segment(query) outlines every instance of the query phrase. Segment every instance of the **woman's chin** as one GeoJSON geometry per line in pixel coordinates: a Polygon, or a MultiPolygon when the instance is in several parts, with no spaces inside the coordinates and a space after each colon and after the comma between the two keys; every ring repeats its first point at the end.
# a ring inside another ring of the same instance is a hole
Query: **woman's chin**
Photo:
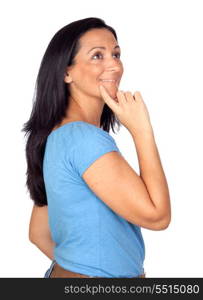
{"type": "Polygon", "coordinates": [[[110,86],[105,86],[106,89],[111,98],[115,99],[117,97],[117,93],[118,89],[117,86],[113,86],[109,87],[110,86]]]}
{"type": "MultiPolygon", "coordinates": [[[[104,87],[109,95],[112,99],[117,100],[118,85],[117,87],[117,85],[103,84],[104,87]]],[[[100,91],[99,94],[101,97],[100,91]]]]}
{"type": "Polygon", "coordinates": [[[117,93],[118,89],[113,89],[115,90],[110,89],[112,90],[108,90],[108,92],[111,98],[116,99],[117,97],[117,93]]]}

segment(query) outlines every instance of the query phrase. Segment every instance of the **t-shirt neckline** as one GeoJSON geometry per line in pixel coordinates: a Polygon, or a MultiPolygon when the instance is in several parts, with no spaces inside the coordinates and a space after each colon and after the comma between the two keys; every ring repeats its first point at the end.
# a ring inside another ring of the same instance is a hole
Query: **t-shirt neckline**
{"type": "Polygon", "coordinates": [[[95,128],[96,128],[103,132],[107,134],[109,134],[108,132],[104,130],[100,127],[97,127],[96,125],[80,120],[76,121],[74,121],[68,122],[62,125],[58,128],[54,129],[56,130],[51,131],[50,135],[51,134],[54,133],[56,131],[60,130],[60,129],[65,127],[66,126],[76,123],[84,123],[94,127],[95,128]]]}

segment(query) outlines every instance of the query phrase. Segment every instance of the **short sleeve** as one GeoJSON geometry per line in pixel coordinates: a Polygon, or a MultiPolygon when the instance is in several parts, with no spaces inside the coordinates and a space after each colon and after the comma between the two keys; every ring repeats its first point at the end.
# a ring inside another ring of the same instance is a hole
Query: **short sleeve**
{"type": "Polygon", "coordinates": [[[81,176],[90,165],[96,161],[100,157],[106,153],[114,151],[120,152],[120,151],[115,141],[111,135],[107,132],[101,129],[94,126],[85,124],[85,126],[81,127],[77,132],[77,137],[75,137],[75,144],[73,147],[71,158],[72,165],[75,171],[81,176]]]}

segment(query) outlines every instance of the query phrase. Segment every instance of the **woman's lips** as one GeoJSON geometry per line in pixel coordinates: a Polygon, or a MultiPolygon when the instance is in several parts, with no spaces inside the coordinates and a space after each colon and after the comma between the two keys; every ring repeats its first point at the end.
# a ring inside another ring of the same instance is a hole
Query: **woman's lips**
{"type": "Polygon", "coordinates": [[[100,79],[101,81],[106,82],[116,82],[116,80],[114,79],[100,79]]]}
{"type": "Polygon", "coordinates": [[[101,79],[99,80],[103,83],[107,83],[110,84],[108,83],[118,86],[118,80],[114,79],[101,79]]]}

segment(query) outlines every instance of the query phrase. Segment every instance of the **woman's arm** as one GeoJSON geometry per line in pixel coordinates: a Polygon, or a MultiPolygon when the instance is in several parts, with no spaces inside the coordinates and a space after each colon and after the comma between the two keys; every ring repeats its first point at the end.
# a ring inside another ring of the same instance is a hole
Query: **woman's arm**
{"type": "Polygon", "coordinates": [[[139,133],[137,132],[135,133],[131,132],[137,152],[139,166],[140,172],[140,177],[143,181],[147,189],[154,207],[156,208],[157,214],[160,221],[161,226],[163,226],[163,229],[167,228],[170,223],[171,219],[171,210],[170,197],[168,185],[167,181],[162,165],[158,149],[156,144],[154,135],[153,130],[146,132],[143,131],[139,133]]]}
{"type": "Polygon", "coordinates": [[[53,240],[52,239],[50,230],[48,222],[48,207],[46,206],[41,207],[34,205],[33,204],[33,208],[30,221],[29,228],[29,240],[34,244],[47,256],[52,260],[54,259],[54,254],[53,252],[55,244],[53,240]]]}

